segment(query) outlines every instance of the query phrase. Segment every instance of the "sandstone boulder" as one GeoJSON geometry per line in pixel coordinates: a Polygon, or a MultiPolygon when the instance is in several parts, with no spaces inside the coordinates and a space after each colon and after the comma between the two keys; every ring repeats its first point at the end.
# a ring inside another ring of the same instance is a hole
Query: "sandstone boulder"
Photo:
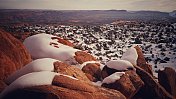
{"type": "Polygon", "coordinates": [[[84,68],[80,69],[74,66],[71,66],[62,62],[55,62],[54,64],[55,72],[58,72],[64,74],[69,75],[81,80],[88,81],[88,82],[93,81],[95,82],[101,80],[101,75],[100,64],[96,63],[89,63],[82,67],[84,68]]]}
{"type": "Polygon", "coordinates": [[[140,77],[136,72],[132,70],[127,70],[129,71],[124,72],[129,76],[130,80],[135,88],[135,92],[131,95],[134,96],[141,88],[142,87],[144,86],[144,82],[142,81],[140,77]]]}
{"type": "Polygon", "coordinates": [[[86,75],[89,79],[89,80],[94,82],[102,80],[101,79],[101,73],[100,64],[96,63],[89,63],[85,65],[82,69],[82,70],[86,75]]]}
{"type": "Polygon", "coordinates": [[[102,69],[101,74],[103,79],[116,72],[120,72],[119,71],[115,69],[109,68],[105,65],[103,68],[103,71],[102,69]]]}
{"type": "Polygon", "coordinates": [[[82,67],[84,68],[81,68],[82,70],[86,75],[89,79],[90,80],[95,82],[101,80],[101,72],[100,65],[101,64],[95,62],[98,61],[96,59],[96,58],[91,55],[90,54],[83,51],[77,51],[76,53],[75,51],[75,56],[74,57],[76,61],[80,64],[84,64],[85,62],[89,62],[87,63],[82,67]],[[92,61],[96,61],[94,62],[96,63],[91,63],[92,61]]]}
{"type": "Polygon", "coordinates": [[[58,43],[60,43],[71,47],[75,47],[74,46],[70,41],[63,39],[59,37],[53,37],[51,38],[52,40],[56,39],[58,43]]]}
{"type": "MultiPolygon", "coordinates": [[[[41,58],[51,58],[59,60],[70,65],[84,65],[85,62],[93,61],[97,61],[96,58],[89,54],[83,51],[77,50],[79,49],[73,49],[75,48],[68,46],[64,46],[67,45],[69,45],[69,42],[65,43],[63,42],[67,42],[58,37],[53,35],[47,34],[41,33],[43,34],[37,34],[27,38],[24,40],[24,44],[30,53],[32,57],[32,58],[36,59],[41,58]],[[64,43],[62,44],[60,43],[64,43]]],[[[83,72],[85,72],[87,77],[92,81],[97,81],[97,74],[98,76],[99,77],[100,73],[98,71],[100,71],[100,66],[96,64],[89,64],[89,66],[83,66],[83,72]],[[92,69],[93,71],[93,72],[91,71],[92,69]]],[[[81,69],[82,71],[82,68],[81,69]]]]}
{"type": "Polygon", "coordinates": [[[103,68],[101,74],[102,74],[102,78],[104,78],[112,74],[112,73],[125,71],[130,70],[135,70],[134,65],[133,67],[132,63],[127,60],[123,60],[117,59],[119,60],[112,60],[107,62],[103,68]]]}
{"type": "Polygon", "coordinates": [[[119,80],[117,80],[114,82],[109,84],[103,83],[102,86],[105,87],[117,90],[119,91],[126,96],[126,98],[130,99],[131,98],[137,93],[144,84],[142,80],[140,78],[135,72],[136,71],[130,70],[128,71],[126,71],[124,75],[121,76],[119,80]]]}
{"type": "Polygon", "coordinates": [[[1,56],[0,63],[0,80],[4,80],[10,75],[17,70],[15,63],[14,64],[13,60],[9,59],[11,58],[7,56],[4,52],[0,51],[0,58],[1,56]]]}
{"type": "Polygon", "coordinates": [[[130,80],[128,75],[122,75],[121,78],[113,83],[108,84],[104,83],[101,85],[104,87],[117,90],[121,92],[123,94],[128,98],[130,98],[133,92],[134,93],[135,92],[135,88],[130,80]]]}
{"type": "Polygon", "coordinates": [[[55,62],[54,65],[54,71],[57,72],[67,75],[74,77],[80,80],[87,81],[85,82],[90,82],[90,81],[87,77],[84,73],[82,73],[84,72],[79,69],[73,66],[71,66],[62,62],[55,62]]]}
{"type": "Polygon", "coordinates": [[[176,98],[176,71],[173,69],[169,67],[165,67],[165,69],[163,70],[159,70],[158,75],[158,80],[159,82],[167,91],[168,92],[176,98]]]}
{"type": "Polygon", "coordinates": [[[19,69],[31,61],[31,59],[30,55],[27,51],[26,49],[21,42],[12,36],[8,33],[3,30],[0,30],[0,58],[1,56],[0,65],[0,80],[4,80],[5,79],[11,74],[15,71],[19,69]]]}
{"type": "Polygon", "coordinates": [[[137,66],[138,66],[143,69],[150,74],[153,75],[152,68],[152,66],[147,63],[144,56],[142,51],[140,47],[138,46],[133,47],[136,49],[138,56],[137,62],[137,66]]]}
{"type": "Polygon", "coordinates": [[[9,99],[13,98],[18,99],[55,99],[101,99],[126,99],[125,96],[118,91],[110,89],[103,88],[96,86],[90,84],[80,80],[76,80],[65,76],[55,76],[52,85],[47,85],[31,87],[22,89],[16,90],[12,92],[7,95],[6,95],[5,99],[9,99]]]}
{"type": "Polygon", "coordinates": [[[173,95],[171,95],[157,82],[152,76],[152,75],[147,72],[143,69],[137,66],[135,66],[137,74],[138,74],[144,83],[144,85],[133,98],[135,99],[139,99],[137,98],[142,99],[140,98],[145,99],[175,99],[175,98],[171,96],[173,95]]]}
{"type": "Polygon", "coordinates": [[[76,53],[75,51],[75,56],[74,57],[76,61],[80,64],[83,64],[84,62],[91,61],[97,61],[96,58],[89,54],[83,51],[77,51],[76,53]]]}
{"type": "Polygon", "coordinates": [[[74,49],[74,48],[63,44],[58,42],[57,38],[59,37],[52,35],[44,33],[39,33],[41,34],[37,34],[29,37],[25,39],[23,43],[24,45],[27,49],[31,55],[33,59],[47,58],[51,58],[56,59],[68,64],[73,65],[77,64],[77,63],[74,58],[75,54],[75,52],[79,51],[78,49],[74,49]]]}

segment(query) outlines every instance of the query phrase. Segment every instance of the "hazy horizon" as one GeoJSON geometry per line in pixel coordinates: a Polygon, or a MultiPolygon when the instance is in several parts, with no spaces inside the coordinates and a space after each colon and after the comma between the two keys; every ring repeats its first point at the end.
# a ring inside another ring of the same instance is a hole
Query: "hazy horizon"
{"type": "Polygon", "coordinates": [[[26,9],[28,8],[0,8],[0,10],[42,10],[40,11],[44,10],[48,11],[46,10],[51,11],[108,11],[112,10],[116,11],[114,10],[118,11],[122,11],[123,10],[128,12],[132,11],[131,12],[135,11],[133,12],[138,11],[150,11],[163,12],[169,13],[170,12],[176,11],[176,10],[169,11],[165,11],[151,10],[133,10],[119,9],[47,9],[41,8],[37,9],[33,8],[34,9],[30,8],[26,9]]]}
{"type": "Polygon", "coordinates": [[[156,11],[167,12],[171,12],[174,10],[176,10],[176,0],[63,0],[65,1],[57,0],[0,0],[0,9],[30,9],[49,10],[118,10],[137,11],[156,11]]]}

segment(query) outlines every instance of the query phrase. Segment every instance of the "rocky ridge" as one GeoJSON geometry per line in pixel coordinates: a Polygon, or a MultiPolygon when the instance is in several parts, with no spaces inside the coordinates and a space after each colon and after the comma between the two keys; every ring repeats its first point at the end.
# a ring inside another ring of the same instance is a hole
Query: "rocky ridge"
{"type": "MultiPolygon", "coordinates": [[[[39,46],[43,43],[41,38],[37,38],[37,34],[35,39],[31,39],[27,38],[30,43],[26,43],[24,42],[24,46],[28,46],[27,50],[23,47],[20,49],[27,53],[26,55],[31,56],[33,60],[32,62],[36,61],[36,63],[32,65],[35,68],[31,68],[29,73],[29,70],[24,68],[28,68],[32,67],[26,63],[32,64],[30,57],[26,59],[22,54],[18,54],[22,56],[16,58],[21,60],[22,57],[28,61],[23,63],[23,65],[16,69],[8,75],[5,79],[1,79],[2,85],[5,89],[1,91],[0,97],[4,99],[16,98],[21,99],[27,99],[31,98],[36,99],[59,99],[72,98],[81,99],[85,98],[98,99],[100,98],[105,99],[132,99],[145,99],[149,98],[164,99],[174,99],[175,91],[170,92],[164,85],[161,81],[157,82],[154,78],[151,71],[151,66],[146,62],[141,49],[137,46],[133,47],[132,46],[133,52],[137,53],[136,56],[125,55],[126,58],[122,58],[119,64],[115,65],[114,66],[114,62],[119,62],[119,60],[112,61],[111,64],[105,64],[105,66],[102,64],[95,58],[92,55],[80,50],[74,49],[71,42],[60,39],[54,40],[51,38],[56,36],[42,34],[45,36],[49,42],[46,43],[45,47],[39,46]],[[18,71],[23,72],[16,80],[7,85],[7,77],[15,75],[19,75],[18,71]],[[35,58],[33,57],[34,53],[29,48],[42,52],[39,56],[35,54],[35,58]],[[29,81],[27,86],[24,82],[29,80],[28,78],[34,77],[32,76],[36,77],[36,81],[29,81]],[[47,62],[45,67],[40,66],[42,59],[46,59],[45,61],[47,62]],[[70,54],[66,49],[75,52],[70,54]],[[52,78],[47,78],[51,74],[53,74],[52,78]],[[25,86],[19,86],[19,82],[24,85],[25,86]],[[36,45],[39,45],[35,49],[34,40],[36,45]],[[56,54],[48,54],[51,51],[56,54]],[[56,58],[57,53],[60,56],[56,58]],[[136,59],[131,61],[131,57],[132,58],[136,59]],[[66,56],[68,57],[62,57],[62,55],[66,56]],[[50,61],[54,59],[57,61],[50,61]],[[29,51],[30,55],[26,52],[29,51]],[[62,43],[66,41],[68,43],[62,43]],[[12,86],[16,86],[12,89],[12,86]],[[2,94],[6,92],[8,94],[2,94]],[[53,44],[49,43],[54,42],[53,44]],[[5,91],[10,90],[12,91],[5,91]]],[[[176,87],[170,84],[175,82],[174,80],[170,81],[171,78],[167,77],[172,89],[176,87]]],[[[2,35],[10,35],[4,31],[0,37],[5,38],[2,35]]],[[[11,62],[5,61],[6,62],[1,61],[0,64],[6,64],[11,62]]],[[[3,69],[7,72],[12,71],[9,69],[3,69]]],[[[20,52],[9,52],[12,53],[19,53],[22,51],[18,50],[20,52]]],[[[11,41],[16,38],[10,37],[11,41]]],[[[9,58],[4,56],[4,59],[6,60],[9,58]]],[[[18,42],[19,45],[23,45],[21,42],[18,42]]],[[[9,64],[6,67],[14,66],[9,64]]],[[[12,42],[6,42],[7,45],[12,42]]],[[[7,49],[10,47],[5,47],[0,46],[7,49]]],[[[174,76],[175,71],[173,71],[173,78],[174,76]]],[[[5,55],[9,55],[6,52],[5,55]]],[[[11,61],[12,63],[15,61],[11,61]]]]}

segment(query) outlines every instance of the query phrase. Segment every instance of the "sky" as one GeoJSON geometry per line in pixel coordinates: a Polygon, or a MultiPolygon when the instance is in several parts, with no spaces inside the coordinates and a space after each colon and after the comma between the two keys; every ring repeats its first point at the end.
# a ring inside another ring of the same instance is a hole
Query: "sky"
{"type": "Polygon", "coordinates": [[[166,12],[170,12],[174,10],[176,10],[176,0],[0,0],[0,9],[41,9],[60,10],[109,10],[113,9],[120,10],[126,10],[133,11],[146,10],[159,11],[166,12]]]}

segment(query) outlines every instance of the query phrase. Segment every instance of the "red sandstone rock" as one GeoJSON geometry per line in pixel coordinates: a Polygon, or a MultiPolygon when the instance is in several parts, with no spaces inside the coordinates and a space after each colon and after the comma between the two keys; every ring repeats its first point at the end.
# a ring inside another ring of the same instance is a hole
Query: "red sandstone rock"
{"type": "Polygon", "coordinates": [[[136,73],[135,71],[131,70],[127,71],[126,71],[124,75],[121,76],[119,80],[117,80],[114,82],[109,84],[103,83],[102,86],[105,87],[117,90],[119,91],[126,96],[126,98],[130,99],[131,98],[137,93],[144,84],[142,80],[140,78],[136,73]]]}
{"type": "Polygon", "coordinates": [[[166,67],[163,71],[159,70],[158,75],[158,79],[160,84],[172,95],[176,98],[176,71],[173,69],[169,67],[166,67]]]}
{"type": "Polygon", "coordinates": [[[79,90],[87,92],[95,92],[96,91],[93,86],[92,86],[88,84],[85,83],[88,83],[80,80],[75,80],[71,78],[69,78],[65,76],[59,75],[61,76],[55,76],[52,83],[54,85],[66,88],[75,90],[79,90]]]}
{"type": "Polygon", "coordinates": [[[84,73],[82,73],[84,72],[79,69],[73,66],[68,65],[62,62],[55,62],[54,64],[54,68],[55,70],[53,71],[57,72],[67,75],[74,77],[80,80],[87,81],[85,82],[90,82],[90,81],[87,77],[84,73]]]}
{"type": "Polygon", "coordinates": [[[116,72],[119,72],[115,69],[109,68],[106,66],[104,66],[102,72],[101,70],[101,74],[103,79],[116,72]]]}
{"type": "Polygon", "coordinates": [[[142,87],[144,86],[144,82],[142,81],[140,77],[135,71],[131,70],[124,72],[129,76],[130,80],[135,88],[135,92],[133,93],[132,94],[130,98],[134,96],[141,88],[142,87]]]}
{"type": "Polygon", "coordinates": [[[31,61],[31,58],[29,54],[26,50],[26,49],[21,42],[12,36],[8,33],[3,30],[0,30],[0,53],[1,57],[0,64],[0,80],[4,80],[8,76],[18,69],[19,69],[31,61]]]}
{"type": "MultiPolygon", "coordinates": [[[[87,63],[89,64],[85,64],[87,65],[83,67],[82,70],[86,75],[89,79],[89,80],[93,81],[97,81],[101,79],[101,73],[100,64],[96,63],[87,63]]],[[[80,64],[83,64],[84,62],[91,61],[97,61],[96,58],[89,54],[85,52],[81,51],[78,51],[76,52],[74,57],[76,61],[80,64]]]]}
{"type": "Polygon", "coordinates": [[[58,42],[71,47],[75,47],[74,46],[70,41],[57,37],[53,37],[51,38],[52,40],[57,39],[58,41],[58,42]]]}
{"type": "Polygon", "coordinates": [[[104,83],[101,85],[104,87],[117,90],[121,92],[123,94],[128,98],[130,98],[132,93],[136,92],[135,91],[135,88],[130,80],[128,75],[122,75],[121,78],[113,83],[108,84],[104,83]]]}
{"type": "Polygon", "coordinates": [[[137,74],[138,74],[143,81],[144,83],[144,85],[138,92],[135,96],[134,99],[139,99],[137,98],[142,99],[140,98],[144,99],[142,98],[147,99],[176,99],[166,91],[160,84],[156,81],[155,80],[152,76],[152,75],[147,72],[143,69],[137,66],[135,66],[137,74]]]}
{"type": "Polygon", "coordinates": [[[86,75],[89,79],[90,80],[96,82],[96,81],[100,81],[101,79],[101,73],[100,64],[96,63],[89,63],[85,65],[82,69],[82,70],[86,75]]]}
{"type": "Polygon", "coordinates": [[[9,99],[13,98],[18,99],[126,99],[125,96],[118,91],[110,89],[103,88],[96,86],[94,86],[90,84],[80,80],[75,80],[71,78],[63,76],[55,76],[53,81],[53,85],[38,86],[27,88],[17,90],[12,92],[7,95],[6,95],[5,99],[9,99]]]}
{"type": "Polygon", "coordinates": [[[0,51],[0,58],[1,56],[0,63],[0,80],[5,80],[11,73],[12,75],[12,72],[16,71],[16,67],[13,61],[13,60],[10,59],[4,52],[0,51]]]}
{"type": "Polygon", "coordinates": [[[143,69],[150,74],[153,75],[152,68],[152,66],[147,63],[142,52],[141,48],[138,46],[133,47],[136,49],[138,56],[137,62],[137,66],[138,66],[143,69]]]}
{"type": "Polygon", "coordinates": [[[85,52],[81,51],[78,51],[76,52],[74,57],[76,61],[80,64],[82,64],[87,61],[97,61],[96,58],[89,54],[85,52]]]}

